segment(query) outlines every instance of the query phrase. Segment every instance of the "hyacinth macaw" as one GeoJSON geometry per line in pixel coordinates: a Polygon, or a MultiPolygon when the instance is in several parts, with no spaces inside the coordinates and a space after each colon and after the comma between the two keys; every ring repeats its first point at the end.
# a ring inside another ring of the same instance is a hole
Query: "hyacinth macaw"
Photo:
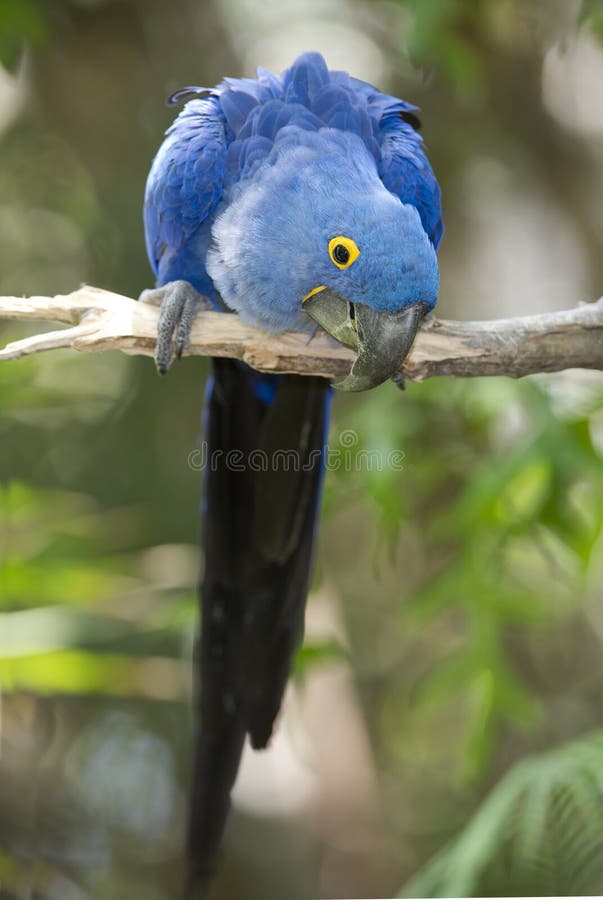
{"type": "MultiPolygon", "coordinates": [[[[330,71],[319,53],[304,53],[279,77],[259,67],[256,79],[225,79],[215,88],[187,87],[171,97],[171,103],[187,100],[155,158],[147,182],[144,212],[147,251],[158,282],[142,299],[162,303],[155,360],[162,373],[186,347],[191,325],[199,308],[238,313],[242,320],[267,332],[323,329],[358,352],[351,373],[334,384],[344,390],[363,390],[381,383],[399,370],[425,313],[435,306],[439,283],[436,250],[442,234],[439,187],[423,149],[415,107],[341,71],[330,71]]],[[[301,642],[328,421],[330,381],[316,377],[259,374],[236,360],[214,359],[205,412],[205,434],[212,463],[205,477],[202,535],[205,565],[201,584],[202,626],[200,646],[199,722],[188,848],[199,879],[206,879],[215,868],[245,737],[255,749],[268,745],[296,648],[301,642]],[[265,451],[269,466],[228,465],[228,452],[265,451]],[[299,464],[273,465],[274,451],[296,452],[299,464]]]]}

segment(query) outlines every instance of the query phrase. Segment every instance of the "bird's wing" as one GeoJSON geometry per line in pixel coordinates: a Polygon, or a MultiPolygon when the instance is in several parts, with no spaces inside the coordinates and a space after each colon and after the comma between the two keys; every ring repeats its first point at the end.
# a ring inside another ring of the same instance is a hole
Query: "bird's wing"
{"type": "Polygon", "coordinates": [[[144,206],[144,223],[148,256],[159,283],[165,283],[173,277],[188,278],[201,292],[208,287],[202,248],[187,265],[185,257],[194,253],[196,234],[209,224],[209,220],[222,195],[226,152],[228,145],[228,126],[217,95],[209,94],[206,98],[189,101],[171,127],[154,161],[147,181],[144,206]]]}
{"type": "Polygon", "coordinates": [[[441,209],[441,194],[439,185],[423,149],[422,140],[416,130],[419,124],[412,107],[399,101],[400,107],[394,107],[384,112],[380,122],[380,149],[379,174],[386,188],[405,204],[413,205],[417,208],[424,228],[436,250],[443,234],[443,225],[441,209]]]}

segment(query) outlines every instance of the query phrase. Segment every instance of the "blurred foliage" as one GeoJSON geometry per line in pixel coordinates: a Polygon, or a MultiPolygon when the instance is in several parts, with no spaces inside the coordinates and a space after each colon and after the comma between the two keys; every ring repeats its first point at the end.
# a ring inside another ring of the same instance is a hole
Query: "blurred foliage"
{"type": "MultiPolygon", "coordinates": [[[[318,666],[343,665],[356,686],[395,846],[392,877],[375,889],[382,896],[419,870],[407,890],[418,895],[581,892],[595,884],[600,822],[592,772],[601,765],[601,737],[586,737],[602,720],[603,389],[595,372],[514,381],[437,379],[399,392],[391,384],[368,396],[337,398],[329,444],[338,461],[327,473],[316,586],[338,596],[345,642],[313,637],[299,654],[295,675],[300,694],[318,666]]],[[[45,898],[164,898],[173,896],[180,873],[191,736],[190,670],[195,629],[199,476],[188,460],[198,441],[206,362],[186,359],[160,382],[147,361],[113,354],[79,355],[60,352],[0,367],[0,684],[2,688],[2,762],[0,776],[0,883],[27,897],[33,868],[45,898]]],[[[16,111],[0,127],[0,294],[67,292],[83,280],[135,295],[150,282],[139,219],[146,170],[170,117],[162,98],[183,83],[210,83],[241,70],[224,4],[173,3],[6,0],[0,6],[0,59],[18,73],[10,88],[16,111]],[[22,66],[17,65],[23,43],[30,48],[22,66]]],[[[389,68],[387,88],[421,104],[429,150],[443,187],[448,232],[442,248],[443,315],[478,317],[488,296],[473,296],[463,281],[476,256],[468,209],[480,192],[475,165],[494,160],[514,177],[513,188],[529,203],[542,192],[546,217],[567,219],[588,262],[588,276],[566,305],[600,288],[603,270],[599,205],[600,139],[569,132],[542,104],[542,63],[548,51],[584,26],[601,35],[601,5],[511,0],[409,0],[371,4],[359,1],[329,6],[329,16],[373,35],[389,68]]],[[[247,850],[260,820],[240,818],[221,896],[279,896],[279,876],[293,897],[318,896],[322,890],[308,857],[288,855],[276,839],[262,866],[247,850]]],[[[486,195],[487,230],[495,225],[503,195],[486,195]]],[[[1,328],[5,340],[24,332],[13,323],[1,328]]],[[[277,26],[295,32],[294,15],[277,26]]],[[[546,259],[555,277],[554,247],[546,259]]]]}
{"type": "Polygon", "coordinates": [[[581,5],[550,0],[397,0],[412,13],[412,25],[408,41],[410,57],[419,65],[432,64],[442,69],[453,84],[472,93],[486,75],[488,55],[495,46],[502,47],[512,38],[526,41],[530,36],[553,35],[569,34],[577,21],[592,28],[594,33],[603,37],[603,11],[600,0],[586,0],[581,5]]]}
{"type": "Polygon", "coordinates": [[[36,49],[43,45],[48,36],[47,23],[40,4],[37,0],[4,0],[0,12],[0,63],[10,69],[16,67],[23,52],[24,45],[36,49]]]}
{"type": "MultiPolygon", "coordinates": [[[[404,469],[400,474],[389,468],[344,473],[327,484],[327,509],[334,517],[352,498],[370,494],[381,523],[380,545],[389,543],[399,559],[390,562],[401,581],[384,587],[398,610],[396,629],[388,617],[378,641],[380,676],[387,684],[381,707],[374,710],[390,766],[409,765],[420,755],[411,735],[444,709],[457,708],[457,732],[441,750],[448,766],[457,765],[459,777],[472,782],[487,770],[503,729],[542,726],[545,713],[537,686],[522,676],[518,660],[536,636],[563,629],[581,613],[582,603],[596,577],[603,539],[603,486],[600,424],[603,406],[599,379],[586,377],[580,388],[562,375],[555,379],[531,379],[516,383],[503,379],[448,383],[444,392],[440,381],[409,387],[403,399],[390,390],[388,401],[359,400],[348,418],[362,427],[358,453],[370,446],[406,448],[404,469]],[[424,658],[411,672],[414,681],[401,696],[398,687],[409,676],[401,662],[398,641],[424,658]],[[445,441],[432,442],[433,433],[445,435],[445,441]],[[428,555],[416,562],[417,546],[428,555]],[[388,668],[386,646],[393,656],[388,668]]],[[[361,606],[362,627],[372,627],[364,619],[376,611],[361,606]]],[[[357,666],[364,648],[352,649],[357,666]]],[[[350,578],[357,578],[357,558],[350,578]]]]}
{"type": "Polygon", "coordinates": [[[458,837],[408,883],[402,896],[415,897],[525,896],[600,895],[603,885],[603,784],[600,776],[603,766],[603,733],[599,731],[541,755],[526,758],[514,766],[487,798],[458,837]]]}
{"type": "Polygon", "coordinates": [[[584,0],[580,12],[580,21],[588,24],[601,41],[603,39],[603,7],[600,0],[584,0]]]}

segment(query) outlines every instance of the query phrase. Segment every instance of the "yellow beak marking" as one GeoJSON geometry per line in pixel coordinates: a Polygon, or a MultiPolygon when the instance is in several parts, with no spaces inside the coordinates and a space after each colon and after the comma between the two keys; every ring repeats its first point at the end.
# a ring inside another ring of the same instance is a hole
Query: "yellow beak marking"
{"type": "Polygon", "coordinates": [[[302,298],[302,304],[311,297],[325,289],[326,289],[326,285],[319,285],[311,290],[309,293],[302,298]]]}

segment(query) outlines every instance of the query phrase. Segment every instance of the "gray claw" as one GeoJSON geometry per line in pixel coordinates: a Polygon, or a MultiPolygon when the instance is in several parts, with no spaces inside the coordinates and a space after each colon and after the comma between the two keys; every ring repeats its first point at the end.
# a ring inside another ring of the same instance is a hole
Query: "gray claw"
{"type": "Polygon", "coordinates": [[[159,374],[165,374],[171,365],[175,354],[178,359],[189,345],[191,328],[198,312],[203,309],[211,309],[211,302],[193,288],[191,284],[183,280],[176,280],[159,288],[143,291],[139,298],[140,301],[160,306],[157,340],[154,357],[159,374]]]}
{"type": "Polygon", "coordinates": [[[198,294],[194,297],[188,296],[184,301],[176,331],[176,356],[179,359],[190,344],[190,333],[192,326],[197,314],[204,305],[205,298],[198,294]]]}

